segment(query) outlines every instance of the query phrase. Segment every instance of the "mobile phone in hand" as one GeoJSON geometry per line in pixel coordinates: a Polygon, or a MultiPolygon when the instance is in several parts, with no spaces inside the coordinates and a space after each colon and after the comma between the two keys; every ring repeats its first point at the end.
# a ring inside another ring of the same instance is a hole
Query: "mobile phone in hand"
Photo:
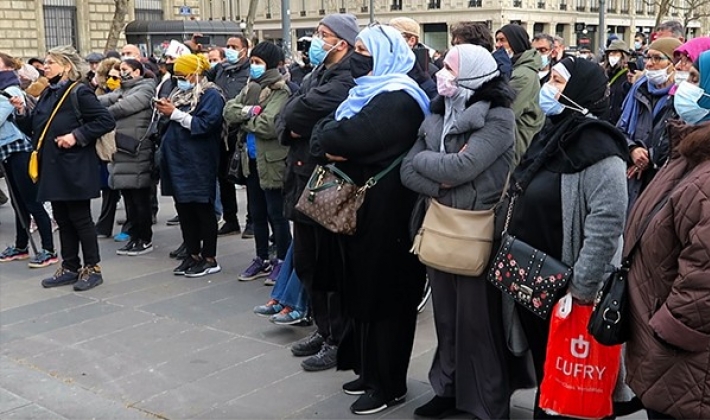
{"type": "Polygon", "coordinates": [[[636,72],[637,70],[637,66],[636,62],[632,61],[629,61],[627,64],[627,65],[629,72],[636,72]]]}
{"type": "Polygon", "coordinates": [[[12,95],[11,95],[4,90],[0,90],[0,95],[4,96],[5,98],[10,99],[12,98],[12,95]]]}

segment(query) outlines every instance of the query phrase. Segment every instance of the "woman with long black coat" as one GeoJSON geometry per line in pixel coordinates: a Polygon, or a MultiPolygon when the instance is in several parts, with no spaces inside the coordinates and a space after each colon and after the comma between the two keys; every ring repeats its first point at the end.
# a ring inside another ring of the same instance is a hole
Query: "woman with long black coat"
{"type": "MultiPolygon", "coordinates": [[[[355,369],[361,377],[343,386],[347,393],[362,395],[350,408],[354,414],[374,414],[403,401],[406,394],[406,376],[413,343],[418,303],[424,284],[424,268],[409,251],[411,244],[408,231],[408,221],[417,195],[402,185],[398,165],[368,191],[357,217],[357,233],[351,236],[339,235],[341,257],[332,259],[333,270],[341,272],[338,287],[343,299],[343,305],[349,324],[338,351],[338,369],[355,369]]],[[[428,110],[429,101],[425,93],[406,74],[414,64],[414,55],[398,31],[388,26],[375,26],[363,30],[358,36],[350,66],[356,85],[333,115],[324,119],[315,126],[311,139],[312,154],[332,161],[358,185],[363,185],[371,177],[382,171],[410,149],[416,139],[417,130],[428,110]]]]}
{"type": "Polygon", "coordinates": [[[115,128],[115,120],[105,107],[101,105],[92,90],[81,83],[84,62],[74,49],[67,46],[50,50],[44,62],[44,73],[50,84],[40,97],[35,109],[30,113],[26,113],[23,101],[18,97],[13,97],[12,102],[15,107],[18,125],[32,140],[35,150],[39,148],[38,200],[51,202],[55,219],[59,227],[62,263],[55,275],[42,281],[43,287],[52,287],[74,284],[74,290],[79,291],[89,290],[103,282],[96,230],[91,213],[90,200],[100,196],[99,160],[95,150],[95,142],[102,136],[115,128]],[[82,265],[79,255],[81,245],[84,261],[82,265]],[[42,145],[37,144],[46,129],[42,145]],[[50,117],[56,108],[56,114],[50,123],[50,117]]]}

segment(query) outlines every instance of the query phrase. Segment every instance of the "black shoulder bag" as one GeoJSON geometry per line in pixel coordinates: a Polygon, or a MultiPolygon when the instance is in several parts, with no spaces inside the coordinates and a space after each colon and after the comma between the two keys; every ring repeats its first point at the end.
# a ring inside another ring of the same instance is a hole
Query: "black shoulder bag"
{"type": "Polygon", "coordinates": [[[622,261],[621,267],[616,268],[605,281],[595,300],[594,309],[588,324],[588,331],[600,344],[610,346],[622,344],[628,340],[630,332],[629,318],[628,275],[635,253],[638,249],[641,239],[653,218],[665,205],[676,188],[672,188],[668,193],[652,210],[646,218],[634,241],[633,246],[622,261]]]}

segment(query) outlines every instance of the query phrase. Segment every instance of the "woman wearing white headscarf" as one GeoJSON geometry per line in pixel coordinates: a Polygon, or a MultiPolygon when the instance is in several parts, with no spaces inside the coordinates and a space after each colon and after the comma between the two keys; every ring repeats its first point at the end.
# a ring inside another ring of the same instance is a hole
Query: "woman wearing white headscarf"
{"type": "MultiPolygon", "coordinates": [[[[356,234],[351,236],[339,235],[338,240],[340,254],[330,259],[329,269],[335,275],[321,278],[334,279],[330,285],[314,284],[315,288],[336,288],[341,294],[348,325],[338,350],[338,369],[355,369],[361,377],[343,386],[345,393],[362,396],[350,407],[354,414],[374,414],[403,401],[406,394],[406,376],[413,343],[418,303],[424,283],[424,269],[409,251],[411,244],[408,232],[408,221],[417,195],[402,185],[397,166],[368,191],[358,214],[356,234]]],[[[363,30],[358,36],[350,63],[351,72],[356,84],[334,115],[325,118],[315,126],[311,140],[311,150],[314,155],[334,162],[359,185],[389,166],[410,149],[416,139],[416,132],[428,111],[429,101],[426,95],[406,73],[414,66],[415,57],[399,32],[391,27],[377,25],[363,30]]]]}
{"type": "MultiPolygon", "coordinates": [[[[514,155],[515,131],[515,115],[511,108],[515,94],[497,69],[496,61],[489,52],[480,46],[460,45],[451,49],[444,60],[445,67],[436,74],[439,96],[431,105],[432,115],[426,118],[419,131],[418,140],[403,162],[400,175],[405,186],[448,207],[467,210],[485,210],[494,207],[500,199],[514,155]]],[[[483,277],[473,278],[446,273],[428,266],[427,271],[431,284],[438,346],[429,376],[435,395],[432,400],[415,410],[416,416],[440,418],[461,410],[480,418],[507,418],[509,414],[509,396],[500,303],[500,293],[483,277]]]]}

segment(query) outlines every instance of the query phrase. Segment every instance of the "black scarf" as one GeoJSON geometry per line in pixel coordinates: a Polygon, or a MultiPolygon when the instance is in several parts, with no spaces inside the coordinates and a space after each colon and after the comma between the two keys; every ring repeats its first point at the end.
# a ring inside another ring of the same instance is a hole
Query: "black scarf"
{"type": "MultiPolygon", "coordinates": [[[[571,76],[563,92],[564,95],[590,112],[586,116],[577,111],[566,108],[560,115],[549,117],[544,128],[533,141],[515,172],[516,183],[524,188],[538,170],[543,167],[552,172],[561,173],[577,173],[594,164],[610,156],[617,156],[628,161],[628,147],[625,137],[617,128],[607,122],[596,118],[602,118],[608,113],[609,105],[607,79],[601,67],[586,60],[576,60],[572,58],[565,58],[561,62],[568,70],[571,76]]],[[[566,105],[577,107],[561,96],[559,101],[566,105]]]]}
{"type": "Polygon", "coordinates": [[[19,86],[20,82],[19,78],[16,72],[11,70],[5,71],[0,71],[0,90],[3,90],[11,86],[19,86]]]}

